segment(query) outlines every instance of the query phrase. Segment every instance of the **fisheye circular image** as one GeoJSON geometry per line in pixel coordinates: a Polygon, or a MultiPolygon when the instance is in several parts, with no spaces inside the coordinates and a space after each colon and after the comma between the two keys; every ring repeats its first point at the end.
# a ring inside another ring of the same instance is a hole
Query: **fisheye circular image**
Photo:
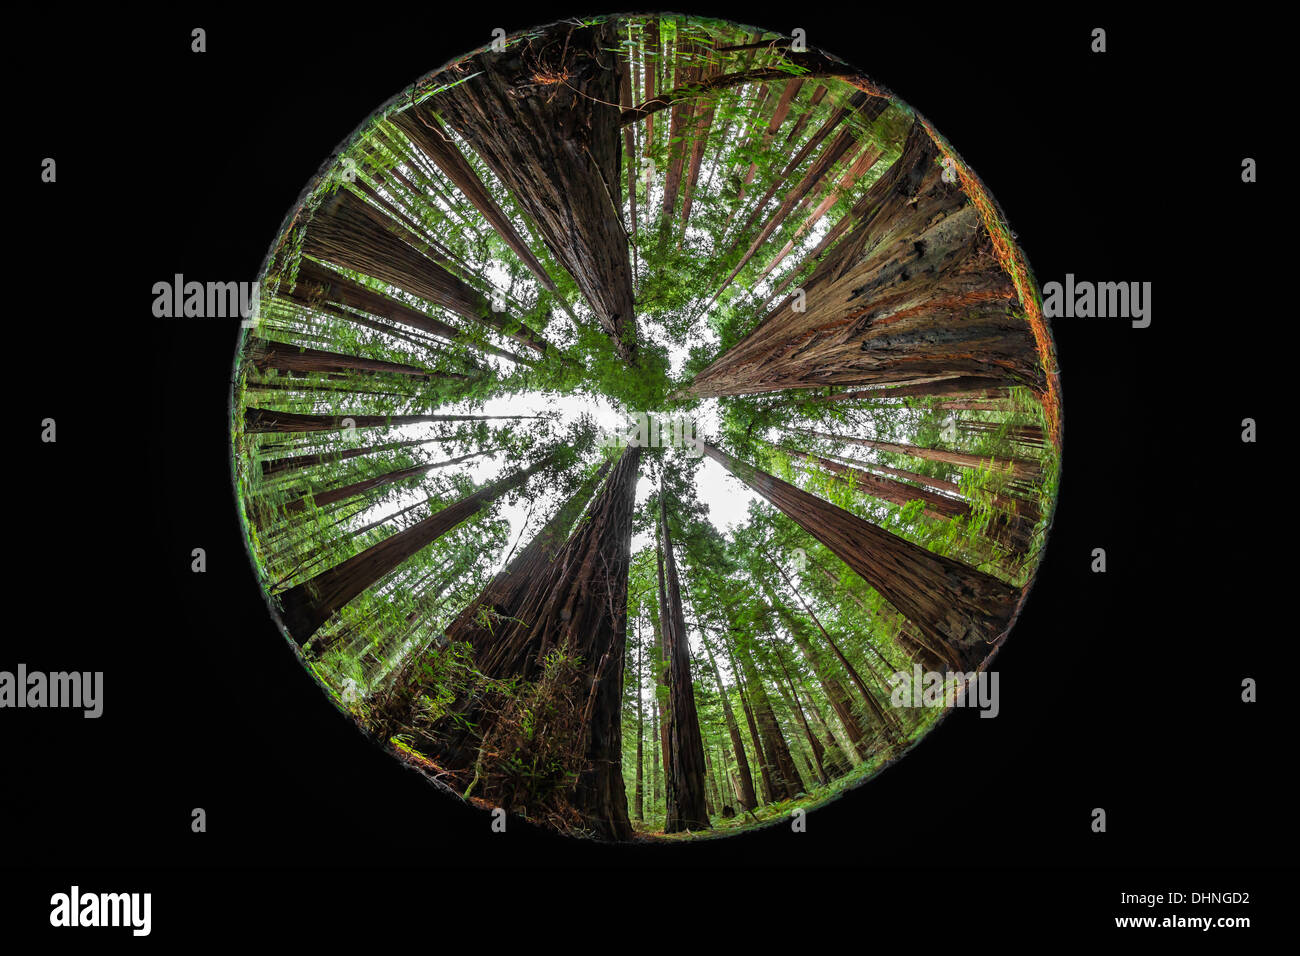
{"type": "Polygon", "coordinates": [[[955,707],[997,708],[989,661],[1010,633],[1043,555],[1059,484],[1061,410],[1055,356],[1035,280],[1001,209],[960,155],[918,112],[860,70],[795,37],[711,18],[638,14],[566,20],[492,41],[418,81],[375,111],[323,165],[271,244],[235,361],[231,433],[235,496],[251,560],[275,619],[311,676],[361,730],[442,791],[500,818],[592,840],[691,842],[780,823],[842,795],[897,761],[955,707]]]}

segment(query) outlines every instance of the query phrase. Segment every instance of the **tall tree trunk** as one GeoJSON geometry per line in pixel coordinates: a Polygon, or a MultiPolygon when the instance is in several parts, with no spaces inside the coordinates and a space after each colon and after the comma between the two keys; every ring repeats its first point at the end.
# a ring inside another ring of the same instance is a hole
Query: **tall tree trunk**
{"type": "Polygon", "coordinates": [[[711,102],[702,102],[695,120],[686,183],[684,188],[681,219],[684,233],[689,220],[698,181],[701,165],[711,128],[715,109],[711,102]]]}
{"type": "Polygon", "coordinates": [[[973,670],[987,657],[992,643],[1008,631],[1021,598],[1020,590],[992,576],[947,557],[929,551],[718,450],[705,442],[703,452],[728,469],[841,559],[897,609],[936,640],[956,647],[973,670]]]}
{"type": "MultiPolygon", "coordinates": [[[[818,156],[801,179],[787,194],[743,253],[738,263],[721,284],[710,300],[710,305],[715,302],[794,208],[818,183],[856,140],[857,134],[851,129],[842,131],[818,156]]],[[[844,107],[837,109],[813,137],[799,150],[765,192],[738,233],[742,240],[755,223],[769,201],[786,179],[821,142],[823,138],[852,114],[861,113],[867,121],[874,120],[888,105],[889,101],[855,92],[844,107]]]]}
{"type": "Polygon", "coordinates": [[[265,339],[254,339],[249,342],[246,354],[251,365],[260,372],[268,370],[333,373],[356,372],[375,372],[423,378],[438,377],[430,369],[408,364],[352,356],[265,339]]]}
{"type": "Polygon", "coordinates": [[[804,789],[803,782],[791,756],[789,748],[780,727],[765,688],[762,675],[755,663],[748,647],[743,642],[737,642],[736,653],[745,672],[751,702],[764,744],[765,762],[773,768],[773,797],[776,802],[791,799],[804,789]]]}
{"type": "Polygon", "coordinates": [[[823,715],[819,706],[800,677],[797,683],[791,681],[791,688],[797,699],[801,699],[807,707],[806,712],[811,717],[819,732],[823,746],[823,761],[827,771],[833,780],[846,774],[852,769],[854,762],[838,741],[823,715]]]}
{"type": "Polygon", "coordinates": [[[292,638],[300,644],[304,643],[337,611],[414,555],[505,493],[523,484],[537,471],[552,464],[555,457],[551,455],[508,477],[483,487],[405,530],[392,535],[362,552],[278,595],[285,624],[292,638]]]}
{"type": "Polygon", "coordinates": [[[640,622],[638,618],[637,633],[638,644],[637,667],[637,727],[636,772],[634,796],[634,819],[639,822],[644,822],[644,787],[643,772],[644,758],[643,754],[644,726],[643,675],[642,668],[644,653],[640,632],[640,622]]]}
{"type": "Polygon", "coordinates": [[[815,108],[821,103],[828,91],[827,86],[818,83],[811,96],[807,107],[801,113],[784,140],[784,145],[789,146],[795,142],[806,127],[811,118],[815,108]]]}
{"type": "MultiPolygon", "coordinates": [[[[851,588],[846,586],[831,569],[819,563],[814,561],[815,565],[832,589],[833,595],[841,590],[849,597],[863,614],[868,614],[868,609],[864,601],[851,588]]],[[[899,670],[898,666],[881,652],[871,641],[865,641],[866,645],[879,660],[893,673],[899,670]]]]}
{"type": "MultiPolygon", "coordinates": [[[[650,613],[655,635],[655,692],[659,747],[659,764],[665,780],[665,791],[670,770],[669,703],[668,698],[670,681],[664,629],[666,598],[661,547],[656,547],[658,582],[657,601],[651,602],[650,613]]],[[[659,534],[656,521],[656,541],[659,534]]]]}
{"type": "Polygon", "coordinates": [[[721,808],[718,793],[712,771],[712,765],[706,739],[704,742],[703,752],[704,756],[704,783],[706,812],[710,818],[715,814],[720,813],[721,808]]]}
{"type": "Polygon", "coordinates": [[[306,493],[285,503],[282,510],[286,516],[306,510],[309,499],[317,509],[359,495],[375,488],[379,488],[411,478],[420,477],[435,469],[457,464],[495,450],[490,449],[467,454],[440,462],[430,463],[392,471],[369,477],[353,483],[322,491],[306,493]]]}
{"type": "MultiPolygon", "coordinates": [[[[868,144],[845,171],[838,184],[827,190],[822,199],[805,220],[799,225],[794,234],[764,269],[759,278],[761,284],[793,249],[795,245],[803,235],[813,228],[840,197],[852,189],[853,185],[871,169],[880,158],[881,152],[868,144]]],[[[806,196],[799,209],[808,201],[806,196]]]]}
{"type": "Polygon", "coordinates": [[[361,447],[332,452],[322,452],[270,459],[262,459],[261,464],[261,472],[264,479],[320,464],[341,461],[385,451],[451,440],[442,438],[415,439],[361,447]]]}
{"type": "Polygon", "coordinates": [[[665,833],[705,829],[711,826],[705,798],[706,767],[692,681],[689,641],[685,623],[678,574],[663,492],[661,485],[659,517],[662,539],[666,601],[663,627],[669,668],[671,764],[668,780],[668,802],[665,833]]]}
{"type": "MultiPolygon", "coordinates": [[[[747,107],[747,111],[753,114],[746,131],[742,129],[740,147],[742,157],[761,142],[760,128],[765,115],[765,110],[768,103],[771,89],[769,84],[763,83],[755,90],[751,102],[747,107]]],[[[725,238],[733,220],[742,207],[742,202],[747,194],[747,190],[757,170],[757,164],[751,162],[722,231],[725,238]]],[[[743,167],[743,162],[736,167],[736,175],[743,167]]]]}
{"type": "Polygon", "coordinates": [[[1006,409],[1004,403],[996,400],[985,401],[979,400],[952,400],[932,403],[930,407],[933,410],[958,410],[981,411],[1002,411],[1006,409]]]}
{"type": "MultiPolygon", "coordinates": [[[[783,451],[805,461],[818,464],[855,486],[860,493],[902,507],[914,499],[924,502],[923,514],[935,520],[943,521],[959,518],[971,519],[973,512],[966,499],[949,497],[926,489],[881,476],[822,457],[782,447],[783,451]]],[[[995,514],[981,532],[988,539],[1012,551],[1022,553],[1029,547],[1034,521],[1018,514],[995,514]]]]}
{"type": "Polygon", "coordinates": [[[626,361],[634,358],[636,337],[631,265],[618,201],[621,161],[619,93],[618,38],[613,22],[583,27],[559,23],[500,53],[484,52],[449,68],[466,79],[436,95],[436,110],[473,148],[533,220],[547,248],[572,275],[602,327],[626,361]]]}
{"type": "MultiPolygon", "coordinates": [[[[631,247],[632,263],[632,277],[634,292],[637,268],[637,251],[635,243],[638,235],[637,174],[639,163],[634,126],[628,125],[623,128],[623,145],[626,156],[626,194],[629,207],[629,243],[631,247]]],[[[620,78],[620,104],[625,107],[632,103],[633,91],[632,61],[629,55],[620,78]]],[[[629,53],[630,51],[630,31],[629,27],[629,53]]]]}
{"type": "MultiPolygon", "coordinates": [[[[321,308],[321,303],[330,302],[374,315],[455,344],[461,344],[484,353],[506,358],[517,363],[527,364],[531,362],[507,350],[478,341],[451,325],[360,284],[305,257],[300,259],[294,285],[290,289],[285,281],[277,295],[312,308],[321,308]]],[[[352,313],[335,308],[332,313],[357,321],[352,313]]]]}
{"type": "Polygon", "coordinates": [[[246,407],[245,412],[245,434],[300,432],[338,431],[351,427],[357,429],[375,427],[387,427],[429,422],[483,421],[488,420],[514,420],[541,416],[449,415],[437,414],[351,415],[330,415],[299,413],[260,408],[246,407]]]}
{"type": "MultiPolygon", "coordinates": [[[[672,221],[680,188],[686,153],[687,128],[692,124],[696,108],[695,99],[684,99],[672,105],[670,109],[668,137],[669,154],[660,217],[660,230],[666,233],[672,221]]],[[[683,53],[689,53],[692,48],[689,44],[684,51],[679,43],[677,56],[672,59],[675,72],[675,84],[694,85],[699,73],[698,68],[690,66],[682,67],[683,53]]]]}
{"type": "Polygon", "coordinates": [[[853,749],[852,756],[859,762],[868,755],[870,743],[853,709],[851,697],[840,681],[812,646],[810,641],[791,622],[787,622],[790,632],[805,659],[809,664],[822,687],[824,695],[834,711],[853,749]]]}
{"type": "Polygon", "coordinates": [[[657,706],[651,710],[652,722],[652,754],[651,767],[652,789],[652,808],[658,804],[661,792],[660,787],[661,758],[660,747],[661,737],[659,713],[659,709],[657,706]]]}
{"type": "Polygon", "coordinates": [[[734,650],[730,641],[724,636],[723,645],[728,654],[729,660],[749,732],[753,750],[759,765],[759,780],[763,803],[772,803],[776,800],[775,769],[763,748],[759,729],[734,650]]]}
{"type": "MultiPolygon", "coordinates": [[[[793,100],[804,82],[801,78],[791,78],[781,84],[782,90],[761,140],[763,151],[768,150],[773,138],[787,117],[793,100]]],[[[748,186],[752,181],[757,171],[757,163],[752,161],[743,183],[748,186]]]]}
{"type": "Polygon", "coordinates": [[[1005,473],[1019,479],[1033,481],[1041,477],[1041,467],[1036,461],[1014,458],[997,458],[964,452],[923,447],[910,444],[836,435],[824,432],[800,429],[807,434],[829,440],[853,444],[874,449],[960,467],[979,468],[1005,473]]]}
{"type": "MultiPolygon", "coordinates": [[[[779,572],[819,631],[837,659],[858,690],[863,700],[876,719],[885,735],[896,740],[901,735],[901,725],[897,717],[890,711],[886,711],[878,701],[858,671],[822,624],[819,618],[781,566],[769,555],[768,560],[779,572]]],[[[882,681],[879,686],[886,686],[882,681]]],[[[879,677],[873,672],[873,677],[879,677]]]]}
{"type": "Polygon", "coordinates": [[[948,497],[929,490],[866,472],[817,455],[778,445],[778,450],[804,461],[818,465],[848,481],[860,492],[876,499],[902,507],[916,499],[924,502],[924,512],[931,517],[941,520],[970,516],[970,507],[964,500],[948,497]]]}
{"type": "Polygon", "coordinates": [[[423,103],[391,116],[392,121],[414,145],[422,151],[457,187],[484,217],[501,238],[548,291],[557,292],[554,282],[510,221],[507,215],[492,197],[477,174],[433,113],[423,103]]]}
{"type": "Polygon", "coordinates": [[[716,783],[720,797],[721,805],[718,812],[728,818],[735,815],[735,796],[727,775],[728,767],[726,752],[726,739],[720,731],[715,742],[716,752],[711,748],[710,753],[716,777],[716,783]]]}
{"type": "MultiPolygon", "coordinates": [[[[866,462],[841,455],[835,455],[836,459],[852,467],[866,469],[895,477],[927,487],[947,491],[959,496],[962,494],[960,486],[955,482],[881,464],[874,462],[866,462]]],[[[1020,515],[1035,521],[1039,518],[1039,510],[1032,501],[995,492],[986,492],[988,501],[996,507],[1012,514],[1020,515]]]]}
{"type": "Polygon", "coordinates": [[[245,380],[244,387],[247,391],[305,392],[324,392],[345,393],[351,396],[361,395],[371,397],[406,399],[410,397],[404,392],[366,390],[345,386],[335,386],[304,382],[293,382],[260,381],[245,380]]]}
{"type": "MultiPolygon", "coordinates": [[[[730,87],[772,80],[789,80],[792,72],[786,67],[769,65],[741,71],[717,74],[706,81],[685,83],[622,112],[620,123],[629,123],[648,118],[655,113],[684,101],[695,99],[730,87]]],[[[782,48],[779,55],[789,63],[802,68],[800,79],[851,75],[857,72],[853,67],[833,60],[815,51],[797,52],[782,48]]]]}
{"type": "MultiPolygon", "coordinates": [[[[511,581],[498,583],[487,597],[503,615],[494,628],[462,617],[447,633],[467,637],[476,648],[476,663],[488,677],[533,681],[541,676],[549,654],[556,650],[583,669],[578,689],[585,700],[575,728],[561,720],[550,733],[565,734],[561,750],[577,760],[576,780],[567,787],[566,804],[583,816],[585,828],[602,840],[622,840],[632,836],[622,772],[622,680],[626,640],[627,578],[640,447],[627,447],[568,539],[547,561],[548,542],[510,573],[511,581]]],[[[537,797],[507,787],[496,791],[491,783],[484,789],[484,798],[522,800],[537,797]]],[[[453,766],[465,766],[465,749],[455,746],[445,756],[453,766]]],[[[485,739],[494,731],[489,716],[481,717],[478,730],[485,739]]]]}
{"type": "MultiPolygon", "coordinates": [[[[661,57],[661,50],[659,26],[657,18],[648,18],[643,43],[645,69],[645,97],[647,102],[655,100],[656,75],[661,57]]],[[[644,116],[645,126],[645,149],[648,154],[653,145],[655,120],[653,115],[648,114],[644,116]]],[[[620,124],[627,125],[623,118],[629,112],[625,109],[620,117],[620,124]]],[[[649,188],[651,172],[647,168],[646,177],[647,188],[649,188]]]]}
{"type": "Polygon", "coordinates": [[[508,621],[514,617],[538,578],[546,572],[567,540],[570,531],[587,506],[598,483],[607,477],[611,463],[606,462],[579,485],[528,543],[461,612],[445,629],[450,641],[467,642],[474,647],[477,667],[490,676],[503,679],[515,676],[520,669],[527,666],[520,650],[498,639],[499,628],[492,621],[508,621]],[[507,647],[515,651],[513,657],[506,653],[507,647]]]}
{"type": "MultiPolygon", "coordinates": [[[[752,241],[738,264],[723,284],[723,289],[735,277],[803,199],[815,190],[826,175],[857,144],[860,133],[852,127],[843,130],[822,150],[801,179],[787,194],[752,241]]],[[[869,123],[877,118],[888,105],[888,101],[855,91],[844,109],[844,117],[855,115],[863,122],[869,123]]]]}
{"type": "Polygon", "coordinates": [[[802,707],[798,700],[784,660],[779,648],[774,642],[774,652],[786,684],[782,684],[781,680],[776,680],[775,685],[786,706],[794,716],[802,730],[814,763],[815,777],[824,786],[829,785],[831,779],[827,772],[824,759],[824,745],[814,734],[802,707]]]}
{"type": "Polygon", "coordinates": [[[483,293],[469,285],[412,243],[420,241],[396,221],[345,187],[316,208],[308,225],[303,251],[312,257],[371,276],[485,326],[502,335],[508,336],[544,355],[554,351],[539,334],[520,324],[515,328],[493,309],[490,301],[483,293]]]}
{"type": "Polygon", "coordinates": [[[972,420],[958,422],[958,432],[970,435],[1002,434],[1009,441],[1033,449],[1042,448],[1045,442],[1042,430],[1038,425],[1008,425],[1004,422],[972,420]]]}
{"type": "Polygon", "coordinates": [[[1009,394],[1009,389],[994,385],[992,380],[977,376],[955,375],[923,383],[884,388],[838,392],[830,395],[793,396],[792,400],[811,404],[846,401],[870,401],[879,399],[890,400],[895,398],[952,395],[966,395],[990,398],[1006,398],[1009,394]]]}
{"type": "Polygon", "coordinates": [[[750,765],[746,755],[742,737],[730,702],[729,695],[723,684],[707,634],[703,634],[703,641],[718,688],[725,720],[733,751],[736,755],[738,778],[737,798],[744,810],[752,810],[758,805],[750,765]]]}
{"type": "Polygon", "coordinates": [[[688,393],[700,397],[757,393],[802,387],[906,382],[947,373],[961,373],[1044,389],[1045,380],[1029,324],[1016,313],[1016,288],[1001,267],[979,213],[959,185],[944,183],[936,146],[919,123],[915,123],[899,160],[864,194],[863,215],[803,285],[804,298],[790,297],[696,377],[688,393]]]}

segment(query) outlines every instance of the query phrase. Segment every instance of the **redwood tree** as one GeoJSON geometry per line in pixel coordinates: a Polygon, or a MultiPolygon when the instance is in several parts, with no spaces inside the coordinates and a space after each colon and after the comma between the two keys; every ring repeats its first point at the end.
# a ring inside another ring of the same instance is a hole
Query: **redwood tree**
{"type": "Polygon", "coordinates": [[[668,801],[665,832],[708,829],[711,825],[706,807],[706,767],[691,675],[689,639],[685,623],[679,580],[663,490],[660,486],[659,516],[665,580],[663,593],[667,602],[661,611],[669,676],[669,711],[670,763],[668,781],[668,801]]]}
{"type": "MultiPolygon", "coordinates": [[[[578,769],[563,802],[582,817],[583,827],[602,840],[624,840],[632,837],[621,767],[622,732],[621,725],[622,680],[626,639],[627,579],[640,448],[628,447],[610,471],[602,489],[566,541],[547,558],[563,518],[535,551],[491,586],[477,604],[492,604],[496,620],[490,625],[479,615],[463,614],[449,630],[449,638],[468,640],[476,647],[476,660],[486,675],[528,682],[538,678],[551,651],[558,651],[582,670],[582,709],[572,722],[558,721],[554,731],[565,738],[552,743],[574,759],[578,769]]],[[[443,756],[455,766],[465,766],[465,754],[443,745],[443,756]]],[[[527,794],[495,792],[489,784],[484,797],[523,800],[527,794]]],[[[492,728],[480,725],[479,736],[492,728]]]]}
{"type": "Polygon", "coordinates": [[[979,214],[959,185],[945,182],[937,148],[919,122],[914,124],[900,158],[872,187],[858,206],[864,212],[803,285],[804,296],[791,296],[695,378],[688,392],[698,397],[743,394],[822,385],[901,383],[946,373],[959,373],[1042,388],[1044,381],[1032,335],[1024,319],[1014,313],[1015,288],[999,262],[979,214]]]}
{"type": "Polygon", "coordinates": [[[505,493],[521,485],[536,472],[554,463],[555,457],[549,456],[528,467],[484,487],[438,511],[407,529],[393,534],[362,552],[281,593],[278,597],[285,624],[292,638],[300,644],[305,643],[333,614],[415,554],[505,493]]]}
{"type": "Polygon", "coordinates": [[[739,461],[705,442],[703,452],[724,466],[839,557],[896,608],[936,640],[956,647],[973,669],[989,654],[990,644],[1008,631],[1021,596],[1019,589],[961,562],[929,551],[748,464],[739,461]]]}
{"type": "Polygon", "coordinates": [[[590,26],[556,24],[500,52],[483,52],[448,69],[466,80],[440,92],[433,100],[439,115],[467,141],[530,216],[547,248],[574,278],[601,325],[625,360],[636,353],[632,277],[627,240],[618,203],[622,149],[620,139],[618,36],[612,21],[590,26]]]}

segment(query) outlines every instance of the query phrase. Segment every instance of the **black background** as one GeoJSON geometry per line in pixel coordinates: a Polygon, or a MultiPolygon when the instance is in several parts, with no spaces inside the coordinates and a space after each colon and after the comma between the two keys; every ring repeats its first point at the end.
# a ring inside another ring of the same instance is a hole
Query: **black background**
{"type": "Polygon", "coordinates": [[[16,925],[45,925],[50,893],[69,886],[152,889],[156,931],[212,917],[212,900],[260,894],[265,908],[316,911],[358,884],[352,877],[256,867],[409,867],[374,879],[386,900],[441,894],[474,867],[509,865],[854,866],[851,882],[806,875],[780,885],[795,895],[837,887],[855,901],[983,920],[995,927],[1065,914],[1097,927],[1119,914],[1118,891],[1255,888],[1261,916],[1269,882],[1295,855],[1293,710],[1286,699],[1294,620],[1270,621],[1289,584],[1266,552],[1289,544],[1294,516],[1268,448],[1281,445],[1292,273],[1268,229],[1290,202],[1283,156],[1273,151],[1282,80],[1268,23],[1151,22],[1099,8],[990,19],[975,8],[932,3],[893,17],[869,9],[702,4],[688,9],[783,31],[805,27],[809,42],[856,64],[927,117],[977,172],[1009,217],[1040,283],[1065,278],[1153,282],[1153,325],[1138,331],[1123,320],[1059,319],[1054,325],[1064,392],[1064,470],[1055,528],[1026,610],[999,658],[1001,715],[993,721],[959,710],[896,767],[809,818],[806,834],[784,828],[689,846],[597,846],[554,837],[512,819],[508,834],[492,834],[488,816],[444,797],[357,734],[304,673],[269,617],[240,538],[230,481],[227,406],[236,321],[152,318],[153,282],[253,280],[281,222],[318,166],[369,113],[418,77],[506,32],[597,7],[299,7],[296,15],[224,9],[72,19],[50,9],[10,36],[9,262],[14,461],[9,469],[10,594],[0,668],[104,670],[104,717],[24,709],[0,713],[2,843],[16,925]],[[1260,444],[1238,440],[1243,416],[1259,421],[1260,444]],[[1092,27],[1108,28],[1108,53],[1089,53],[1092,27]],[[1241,183],[1242,157],[1260,161],[1260,183],[1241,183]],[[1107,548],[1109,573],[1089,573],[1092,548],[1107,548]],[[39,161],[57,158],[58,183],[39,183],[39,161]],[[57,419],[58,444],[40,443],[39,421],[57,419]],[[1259,680],[1259,703],[1241,703],[1242,678],[1259,680]],[[190,53],[192,27],[207,29],[207,53],[190,53]],[[190,573],[194,547],[207,549],[207,574],[190,573]],[[1108,832],[1091,832],[1092,808],[1107,809],[1108,832]],[[193,807],[207,810],[208,832],[191,833],[193,807]],[[1197,868],[1176,873],[1126,872],[1129,867],[1197,868]]]}

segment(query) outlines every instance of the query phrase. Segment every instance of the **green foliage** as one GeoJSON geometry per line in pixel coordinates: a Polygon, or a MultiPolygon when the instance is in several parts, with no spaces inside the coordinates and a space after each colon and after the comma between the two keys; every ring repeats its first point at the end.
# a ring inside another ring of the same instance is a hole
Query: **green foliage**
{"type": "MultiPolygon", "coordinates": [[[[708,440],[739,460],[736,473],[787,482],[899,538],[1023,586],[1041,558],[1059,483],[1059,454],[1032,438],[1047,427],[1040,395],[1020,387],[982,407],[953,409],[941,395],[829,400],[853,385],[697,400],[686,394],[694,377],[747,335],[817,266],[812,253],[897,159],[915,116],[896,102],[869,123],[853,115],[839,128],[881,156],[866,174],[846,183],[839,163],[756,244],[773,211],[818,161],[819,149],[792,160],[855,91],[849,84],[824,78],[801,85],[780,128],[769,130],[781,83],[735,85],[687,101],[672,140],[673,109],[633,125],[620,162],[635,178],[606,184],[627,229],[636,308],[625,343],[614,342],[522,203],[454,129],[450,138],[555,286],[549,289],[444,172],[391,119],[414,101],[436,110],[448,79],[434,74],[358,131],[286,225],[267,263],[261,322],[244,340],[235,375],[231,442],[241,518],[259,579],[276,596],[352,559],[535,462],[549,461],[529,482],[493,500],[370,585],[323,624],[302,649],[309,666],[340,707],[414,761],[463,793],[576,834],[588,827],[567,801],[584,764],[573,747],[591,691],[589,662],[551,647],[530,679],[489,677],[478,668],[477,648],[447,630],[552,517],[559,543],[588,526],[597,470],[622,452],[597,445],[602,413],[615,410],[708,422],[708,440]],[[314,215],[343,188],[376,205],[392,233],[473,290],[474,309],[446,307],[364,272],[316,263],[380,298],[380,315],[329,298],[307,301],[294,292],[314,215]],[[254,364],[257,341],[270,341],[420,369],[288,372],[254,364]],[[245,425],[249,409],[304,415],[386,417],[387,425],[262,434],[245,425]],[[970,468],[846,441],[850,437],[965,452],[982,460],[970,468]],[[804,458],[803,451],[897,483],[887,500],[871,496],[881,486],[804,458]],[[445,768],[443,742],[468,740],[475,766],[445,768]],[[666,172],[678,156],[684,160],[677,204],[665,203],[666,172]],[[1016,480],[997,462],[1031,460],[1041,471],[1032,481],[1016,480]],[[393,415],[462,415],[461,420],[394,424],[393,415]],[[504,408],[539,418],[475,420],[464,417],[504,408]],[[680,120],[701,104],[712,112],[707,131],[680,120]],[[961,505],[955,518],[936,518],[935,493],[961,505]],[[693,181],[687,161],[702,132],[706,151],[693,181]],[[375,480],[333,504],[324,494],[375,480]],[[383,480],[426,464],[437,466],[419,475],[383,480]],[[338,174],[348,162],[359,172],[351,184],[338,174]]],[[[858,762],[847,725],[875,728],[889,672],[914,660],[901,615],[832,551],[766,502],[754,502],[741,525],[722,531],[698,491],[705,465],[675,450],[652,448],[643,453],[627,593],[622,713],[623,773],[632,798],[639,752],[646,834],[662,828],[666,806],[657,721],[670,719],[659,583],[658,516],[664,506],[680,577],[700,734],[709,763],[716,833],[781,821],[867,778],[929,731],[939,711],[908,713],[897,746],[869,738],[858,762]],[[805,795],[723,818],[740,767],[737,740],[758,786],[763,753],[749,723],[762,699],[804,778],[805,795]],[[816,779],[818,750],[840,753],[845,772],[825,783],[816,779]],[[852,675],[871,682],[865,698],[852,675]]],[[[649,68],[659,93],[685,83],[690,68],[718,75],[763,66],[799,76],[779,37],[704,18],[658,17],[659,44],[652,47],[646,15],[616,18],[620,52],[643,93],[649,68]]],[[[525,619],[487,602],[466,617],[489,639],[525,619]]],[[[511,49],[525,50],[537,33],[511,38],[511,49]]]]}

